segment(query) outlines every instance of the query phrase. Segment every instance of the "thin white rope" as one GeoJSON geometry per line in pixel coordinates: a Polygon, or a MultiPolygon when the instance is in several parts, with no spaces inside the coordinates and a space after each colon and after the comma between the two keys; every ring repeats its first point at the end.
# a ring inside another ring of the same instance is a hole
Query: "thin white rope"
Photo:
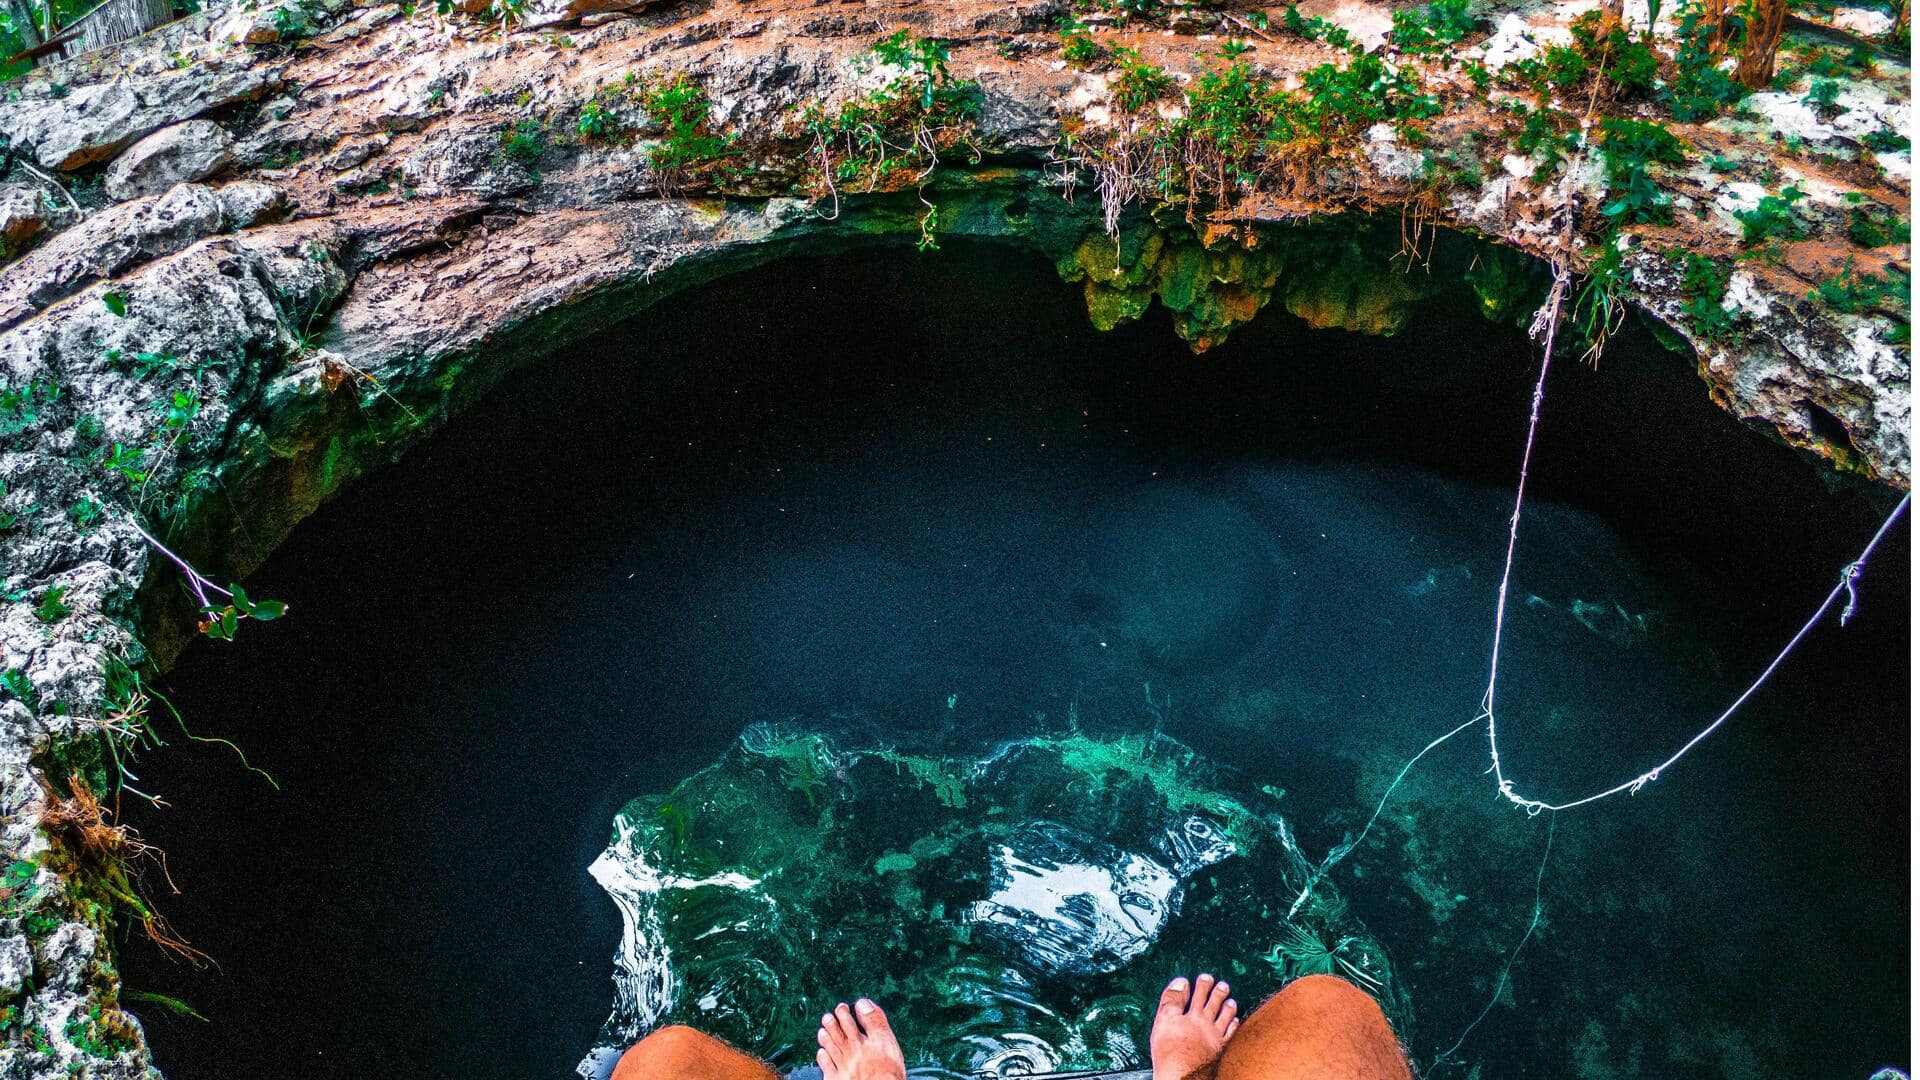
{"type": "Polygon", "coordinates": [[[1495,700],[1508,587],[1514,564],[1518,530],[1526,483],[1552,350],[1552,334],[1549,330],[1539,381],[1536,386],[1503,572],[1498,593],[1488,683],[1479,718],[1486,722],[1493,776],[1501,795],[1530,814],[1577,808],[1624,792],[1635,795],[1717,730],[1758,691],[1824,617],[1843,593],[1848,599],[1839,619],[1843,626],[1855,612],[1857,599],[1854,588],[1873,552],[1908,507],[1911,493],[1904,496],[1880,526],[1857,558],[1844,568],[1837,583],[1798,631],[1747,688],[1727,708],[1664,761],[1634,777],[1584,797],[1557,804],[1521,795],[1503,771],[1498,745],[1495,700]]]}
{"type": "Polygon", "coordinates": [[[1365,839],[1404,778],[1423,756],[1468,728],[1484,721],[1487,729],[1491,769],[1499,795],[1531,814],[1578,808],[1621,793],[1636,794],[1726,723],[1769,679],[1844,594],[1848,598],[1838,619],[1843,627],[1857,611],[1856,586],[1876,548],[1908,508],[1912,494],[1904,495],[1856,558],[1844,568],[1837,583],[1794,636],[1731,705],[1657,766],[1611,787],[1571,801],[1554,803],[1521,795],[1501,765],[1494,707],[1506,606],[1526,488],[1562,306],[1570,276],[1564,267],[1556,266],[1552,292],[1535,317],[1534,332],[1543,342],[1542,363],[1531,401],[1528,429],[1512,515],[1502,577],[1497,593],[1494,636],[1490,655],[1488,684],[1479,715],[1435,738],[1409,760],[1382,794],[1361,833],[1333,848],[1320,865],[1310,871],[1288,914],[1296,914],[1320,881],[1365,839]]]}
{"type": "Polygon", "coordinates": [[[1543,910],[1543,879],[1552,849],[1557,823],[1557,814],[1550,818],[1549,829],[1536,874],[1534,899],[1531,918],[1526,930],[1503,964],[1488,1002],[1481,1012],[1461,1033],[1454,1045],[1438,1054],[1429,1068],[1431,1072],[1450,1059],[1464,1044],[1471,1033],[1489,1014],[1498,1002],[1509,980],[1511,970],[1518,957],[1538,927],[1543,910]]]}

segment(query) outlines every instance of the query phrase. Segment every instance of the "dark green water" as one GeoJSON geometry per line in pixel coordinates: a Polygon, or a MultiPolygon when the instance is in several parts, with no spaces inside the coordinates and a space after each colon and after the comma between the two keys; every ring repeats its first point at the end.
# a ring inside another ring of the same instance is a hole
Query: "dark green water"
{"type": "MultiPolygon", "coordinates": [[[[923,1062],[954,1065],[959,1035],[989,1056],[1036,1032],[1056,1060],[1118,1060],[1126,996],[1192,963],[1232,972],[1243,1003],[1277,988],[1289,969],[1245,954],[1279,933],[1271,895],[1289,872],[1270,844],[1185,876],[1160,936],[1098,980],[1037,974],[1008,940],[956,931],[959,904],[986,898],[988,816],[1070,822],[1084,838],[1142,854],[1174,804],[1124,793],[1096,806],[1052,763],[996,796],[989,783],[960,806],[902,766],[892,787],[854,747],[964,764],[1035,738],[1134,742],[1141,762],[1193,762],[1191,788],[1284,821],[1315,858],[1356,826],[1405,756],[1475,712],[1533,359],[1520,335],[1480,320],[1465,297],[1436,299],[1393,340],[1311,331],[1276,308],[1207,357],[1191,357],[1160,318],[1102,336],[1046,266],[987,247],[786,262],[678,298],[510,383],[469,416],[305,523],[249,588],[291,602],[295,615],[227,646],[195,645],[167,686],[198,727],[235,738],[282,783],[278,793],[197,745],[151,755],[140,774],[175,805],[134,822],[171,855],[174,926],[222,964],[199,972],[131,947],[127,985],[185,997],[209,1022],[148,1017],[158,1063],[173,1076],[568,1076],[608,1017],[621,917],[588,871],[629,801],[677,792],[722,804],[753,786],[824,815],[804,822],[849,868],[796,891],[779,930],[853,926],[840,948],[795,951],[759,974],[737,962],[773,932],[685,961],[669,1017],[785,1040],[778,1010],[802,993],[894,995],[923,1062]],[[735,740],[754,724],[831,740],[846,771],[790,787],[741,770],[735,740]],[[952,826],[948,898],[878,862],[846,828],[865,814],[911,836],[952,826]],[[991,985],[1014,971],[1027,981],[1001,1016],[940,990],[991,985]],[[875,942],[885,912],[906,936],[875,942]]],[[[1908,1061],[1907,531],[1881,551],[1851,626],[1823,629],[1734,724],[1641,794],[1559,818],[1542,922],[1502,999],[1441,1076],[1859,1076],[1908,1061]]],[[[1886,510],[1713,410],[1689,365],[1632,332],[1593,371],[1567,363],[1551,381],[1502,680],[1504,761],[1523,786],[1555,799],[1639,773],[1715,714],[1801,622],[1886,510]]],[[[1332,882],[1405,996],[1403,1034],[1423,1066],[1480,1012],[1528,915],[1545,826],[1496,800],[1481,738],[1470,732],[1426,759],[1332,882]]],[[[700,854],[704,825],[655,817],[709,871],[746,856],[700,854]]],[[[711,891],[688,890],[676,931],[693,937],[711,891]]]]}

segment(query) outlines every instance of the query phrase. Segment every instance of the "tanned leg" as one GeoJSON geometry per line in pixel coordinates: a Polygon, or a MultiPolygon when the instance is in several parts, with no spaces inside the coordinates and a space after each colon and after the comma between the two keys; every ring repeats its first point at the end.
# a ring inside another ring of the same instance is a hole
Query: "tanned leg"
{"type": "Polygon", "coordinates": [[[620,1059],[611,1075],[611,1080],[768,1080],[778,1080],[777,1076],[765,1063],[712,1037],[688,1027],[674,1025],[654,1031],[628,1050],[620,1059]]]}
{"type": "Polygon", "coordinates": [[[1346,981],[1330,975],[1312,975],[1291,982],[1252,1013],[1222,1051],[1217,1068],[1217,1080],[1413,1080],[1409,1064],[1381,1009],[1369,994],[1346,981]]]}

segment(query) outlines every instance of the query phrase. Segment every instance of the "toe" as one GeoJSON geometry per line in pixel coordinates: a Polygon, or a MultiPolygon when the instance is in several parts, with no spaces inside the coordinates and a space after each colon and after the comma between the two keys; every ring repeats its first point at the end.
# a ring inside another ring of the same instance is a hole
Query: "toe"
{"type": "Polygon", "coordinates": [[[849,1046],[857,1045],[863,1037],[859,1027],[855,1021],[850,1007],[844,1002],[836,1006],[834,1013],[841,1028],[844,1032],[849,1046]]]}
{"type": "Polygon", "coordinates": [[[1231,1039],[1241,1026],[1241,1020],[1236,1017],[1229,1022],[1225,1028],[1224,1035],[1224,1039],[1231,1039]]]}
{"type": "Polygon", "coordinates": [[[1229,997],[1231,987],[1224,981],[1220,981],[1213,986],[1201,1010],[1202,1016],[1211,1021],[1216,1020],[1229,997]]]}
{"type": "Polygon", "coordinates": [[[827,1080],[834,1080],[838,1073],[838,1065],[825,1048],[816,1051],[816,1064],[827,1080]]]}
{"type": "Polygon", "coordinates": [[[1237,1023],[1237,1002],[1230,997],[1221,1008],[1215,1023],[1225,1036],[1237,1023]]]}
{"type": "Polygon", "coordinates": [[[862,1028],[869,1037],[893,1040],[890,1023],[884,1011],[873,1001],[864,997],[855,1002],[855,1012],[862,1028]]]}
{"type": "Polygon", "coordinates": [[[823,1015],[818,1040],[822,1048],[838,1061],[845,1059],[851,1048],[851,1041],[836,1015],[832,1012],[823,1015]]]}
{"type": "Polygon", "coordinates": [[[1185,1011],[1189,998],[1189,983],[1185,977],[1177,977],[1170,982],[1163,991],[1158,1006],[1159,1012],[1163,1014],[1170,1012],[1176,1013],[1185,1011]]]}
{"type": "Polygon", "coordinates": [[[1215,984],[1214,977],[1206,972],[1196,976],[1189,1011],[1203,1011],[1215,984]]]}

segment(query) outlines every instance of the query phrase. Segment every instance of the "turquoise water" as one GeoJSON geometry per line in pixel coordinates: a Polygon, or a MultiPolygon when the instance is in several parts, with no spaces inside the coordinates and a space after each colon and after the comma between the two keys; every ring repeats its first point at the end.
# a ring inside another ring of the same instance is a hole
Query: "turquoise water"
{"type": "MultiPolygon", "coordinates": [[[[1480,1014],[1528,920],[1547,826],[1495,797],[1483,737],[1469,731],[1425,759],[1302,919],[1300,943],[1284,918],[1303,868],[1355,832],[1405,757],[1474,713],[1484,682],[1493,593],[1533,362],[1523,340],[1441,297],[1393,340],[1308,331],[1277,310],[1197,360],[1157,321],[1100,336],[1045,267],[965,249],[792,262],[702,289],[505,387],[473,415],[316,515],[257,577],[297,614],[224,650],[196,645],[169,681],[188,717],[242,742],[283,784],[275,794],[214,752],[171,747],[140,770],[176,807],[135,822],[171,854],[173,923],[223,967],[195,972],[133,950],[128,985],[184,996],[209,1022],[148,1018],[158,1062],[174,1076],[566,1076],[594,1046],[680,1019],[789,1060],[825,1001],[869,992],[894,1007],[915,1064],[932,1069],[1126,1063],[1139,1057],[1148,990],[1193,966],[1230,973],[1245,1005],[1316,964],[1380,992],[1423,1069],[1480,1014]],[[1076,919],[1046,919],[1046,895],[1088,896],[1076,919]]],[[[1434,1076],[1858,1076],[1907,1061],[1906,542],[1903,526],[1871,575],[1854,625],[1823,630],[1735,724],[1640,794],[1558,818],[1537,931],[1486,1019],[1434,1076]]],[[[1595,371],[1567,364],[1550,387],[1535,501],[1522,535],[1502,687],[1502,760],[1525,789],[1556,799],[1638,774],[1716,713],[1807,614],[1886,509],[1713,410],[1687,362],[1631,331],[1595,371]]]]}

